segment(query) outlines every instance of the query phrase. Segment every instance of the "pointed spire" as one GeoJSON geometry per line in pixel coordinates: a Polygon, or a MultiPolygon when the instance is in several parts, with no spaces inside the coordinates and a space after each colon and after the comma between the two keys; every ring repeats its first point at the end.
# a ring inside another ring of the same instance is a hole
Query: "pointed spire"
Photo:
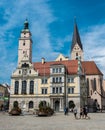
{"type": "Polygon", "coordinates": [[[71,51],[77,42],[78,46],[79,45],[82,50],[83,50],[82,44],[81,41],[79,34],[78,29],[76,22],[76,18],[74,18],[74,31],[72,41],[71,51]]]}

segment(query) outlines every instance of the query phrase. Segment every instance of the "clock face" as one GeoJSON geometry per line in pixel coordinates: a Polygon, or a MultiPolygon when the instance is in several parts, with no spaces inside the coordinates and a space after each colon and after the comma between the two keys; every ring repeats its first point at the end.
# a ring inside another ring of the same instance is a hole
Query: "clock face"
{"type": "Polygon", "coordinates": [[[27,73],[27,69],[23,69],[22,73],[23,71],[23,75],[26,75],[27,73]]]}

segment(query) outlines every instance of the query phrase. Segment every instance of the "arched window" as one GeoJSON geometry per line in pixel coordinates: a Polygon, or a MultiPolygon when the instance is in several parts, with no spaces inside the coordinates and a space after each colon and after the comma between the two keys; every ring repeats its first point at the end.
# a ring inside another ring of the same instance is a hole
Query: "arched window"
{"type": "Polygon", "coordinates": [[[27,82],[26,81],[22,81],[22,94],[26,94],[27,82]]]}
{"type": "Polygon", "coordinates": [[[30,94],[34,94],[34,81],[30,81],[30,94]]]}
{"type": "Polygon", "coordinates": [[[19,88],[19,81],[15,81],[15,85],[14,94],[18,94],[19,88]]]}
{"type": "Polygon", "coordinates": [[[29,104],[29,108],[33,108],[33,101],[30,101],[29,104]]]}

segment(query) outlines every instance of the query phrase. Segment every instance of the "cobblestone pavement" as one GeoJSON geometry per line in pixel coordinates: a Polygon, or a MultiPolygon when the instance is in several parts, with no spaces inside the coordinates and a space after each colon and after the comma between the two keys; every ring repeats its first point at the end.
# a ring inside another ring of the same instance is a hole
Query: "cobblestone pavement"
{"type": "Polygon", "coordinates": [[[89,113],[90,119],[75,119],[73,113],[71,113],[67,116],[66,116],[62,113],[57,113],[54,115],[50,117],[38,117],[34,115],[15,116],[9,116],[8,113],[1,113],[0,111],[0,130],[105,130],[105,113],[89,113]]]}

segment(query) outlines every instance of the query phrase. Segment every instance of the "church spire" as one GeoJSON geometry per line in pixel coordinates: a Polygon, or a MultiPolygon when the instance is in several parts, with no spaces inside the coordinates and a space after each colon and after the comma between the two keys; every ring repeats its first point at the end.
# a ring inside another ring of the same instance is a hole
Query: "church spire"
{"type": "Polygon", "coordinates": [[[72,41],[71,50],[71,59],[74,60],[80,58],[82,62],[83,60],[83,49],[80,37],[78,29],[76,22],[76,21],[75,19],[74,25],[74,29],[72,41]]]}
{"type": "Polygon", "coordinates": [[[72,41],[71,51],[72,51],[76,43],[77,44],[78,44],[82,51],[83,49],[81,41],[79,34],[78,28],[76,22],[76,18],[74,21],[74,31],[72,41]]]}

